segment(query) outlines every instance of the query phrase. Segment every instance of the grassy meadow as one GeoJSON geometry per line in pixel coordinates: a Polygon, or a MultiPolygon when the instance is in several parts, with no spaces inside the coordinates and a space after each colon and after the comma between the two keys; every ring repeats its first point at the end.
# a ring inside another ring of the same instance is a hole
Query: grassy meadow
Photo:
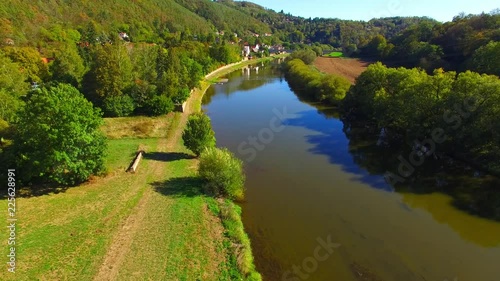
{"type": "Polygon", "coordinates": [[[344,57],[343,53],[341,52],[332,52],[330,53],[324,56],[327,56],[325,57],[337,58],[344,57]]]}
{"type": "MultiPolygon", "coordinates": [[[[0,280],[262,280],[255,270],[249,239],[244,231],[240,215],[241,209],[231,201],[208,197],[203,191],[196,170],[198,161],[182,144],[181,135],[189,112],[201,111],[201,98],[211,83],[203,81],[200,88],[194,91],[188,103],[187,113],[173,113],[160,117],[134,117],[106,119],[101,129],[108,138],[108,152],[106,156],[106,174],[92,179],[83,185],[69,188],[51,188],[34,194],[17,189],[16,274],[0,271],[0,280]],[[138,150],[146,151],[137,171],[133,174],[125,172],[138,150]]],[[[6,211],[0,213],[0,220],[7,221],[7,199],[0,199],[6,211]]],[[[239,67],[235,65],[211,75],[207,79],[229,72],[239,67]]],[[[5,242],[2,255],[7,263],[8,248],[5,242]]]]}

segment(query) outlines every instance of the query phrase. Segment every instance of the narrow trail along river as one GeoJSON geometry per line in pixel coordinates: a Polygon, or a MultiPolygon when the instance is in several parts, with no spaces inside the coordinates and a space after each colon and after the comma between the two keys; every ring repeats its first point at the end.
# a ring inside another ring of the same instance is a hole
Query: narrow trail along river
{"type": "Polygon", "coordinates": [[[258,269],[266,280],[324,280],[355,281],[364,280],[399,281],[500,281],[500,223],[492,218],[476,216],[472,211],[461,207],[458,197],[474,198],[487,192],[479,189],[474,195],[463,191],[474,190],[489,179],[471,168],[458,166],[454,163],[432,163],[414,172],[417,179],[398,187],[391,186],[384,180],[384,173],[395,168],[387,166],[396,161],[401,149],[376,146],[377,139],[342,122],[334,110],[318,107],[301,101],[291,90],[277,67],[270,62],[228,74],[229,83],[211,86],[204,98],[204,109],[211,118],[218,146],[228,147],[235,155],[244,161],[247,176],[246,187],[246,200],[242,204],[244,225],[251,239],[258,269]]]}

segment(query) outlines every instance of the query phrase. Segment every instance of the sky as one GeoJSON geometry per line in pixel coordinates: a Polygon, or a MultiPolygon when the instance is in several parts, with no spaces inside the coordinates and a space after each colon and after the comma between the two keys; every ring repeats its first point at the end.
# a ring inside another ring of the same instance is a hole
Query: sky
{"type": "Polygon", "coordinates": [[[478,14],[484,11],[488,13],[495,9],[500,8],[500,1],[496,0],[346,0],[342,1],[314,0],[246,0],[277,11],[278,13],[282,10],[293,15],[309,18],[321,17],[328,18],[335,18],[367,21],[373,18],[400,16],[426,16],[443,22],[450,21],[457,15],[464,11],[467,14],[478,14]]]}

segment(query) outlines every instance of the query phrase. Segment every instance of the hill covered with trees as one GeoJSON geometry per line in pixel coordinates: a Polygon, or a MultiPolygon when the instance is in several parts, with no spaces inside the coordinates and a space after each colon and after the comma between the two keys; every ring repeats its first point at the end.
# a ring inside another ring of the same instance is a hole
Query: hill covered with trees
{"type": "Polygon", "coordinates": [[[381,34],[374,37],[366,44],[361,46],[359,55],[374,60],[381,60],[393,65],[408,67],[420,67],[430,72],[439,67],[449,70],[455,70],[459,71],[472,70],[482,73],[500,75],[500,67],[498,60],[500,53],[500,14],[498,10],[488,14],[472,15],[458,15],[450,22],[445,23],[431,22],[422,22],[410,26],[392,38],[386,37],[381,34]]]}

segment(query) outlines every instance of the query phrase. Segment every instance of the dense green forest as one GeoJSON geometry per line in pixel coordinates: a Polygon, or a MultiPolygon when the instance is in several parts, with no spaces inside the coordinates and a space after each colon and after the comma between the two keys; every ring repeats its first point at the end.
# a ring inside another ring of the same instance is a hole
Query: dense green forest
{"type": "Polygon", "coordinates": [[[381,60],[394,66],[415,67],[420,67],[431,73],[436,68],[442,67],[447,70],[464,71],[468,69],[483,73],[500,75],[500,67],[498,58],[500,53],[500,14],[497,10],[489,14],[471,15],[461,15],[454,18],[452,22],[443,23],[423,22],[412,26],[391,38],[380,35],[375,36],[366,44],[360,47],[359,56],[373,60],[381,60]]]}

